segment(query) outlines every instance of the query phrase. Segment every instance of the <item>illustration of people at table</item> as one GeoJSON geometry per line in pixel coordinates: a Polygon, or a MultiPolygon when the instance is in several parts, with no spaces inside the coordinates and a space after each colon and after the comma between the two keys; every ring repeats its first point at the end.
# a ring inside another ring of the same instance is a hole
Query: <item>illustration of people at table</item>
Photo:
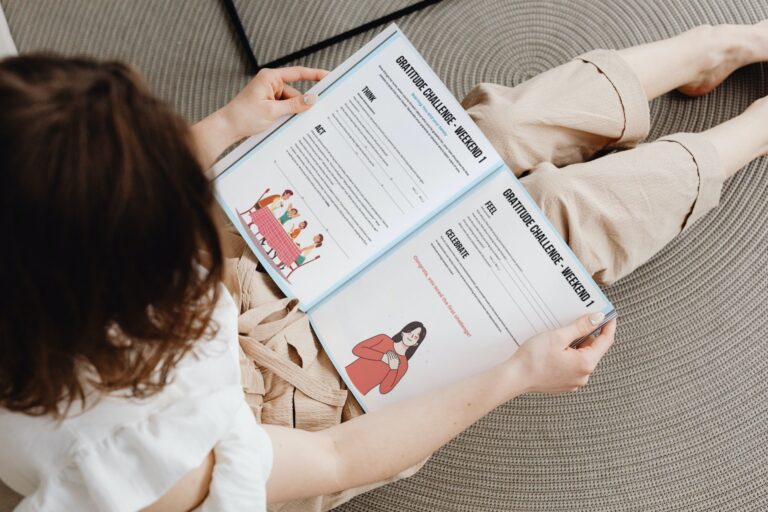
{"type": "Polygon", "coordinates": [[[308,225],[307,220],[300,220],[300,211],[289,201],[294,195],[294,191],[286,189],[280,194],[269,195],[268,187],[256,202],[246,211],[238,211],[242,224],[251,235],[259,250],[271,260],[275,268],[283,273],[286,279],[296,270],[320,258],[317,254],[309,256],[322,245],[324,235],[318,233],[313,238],[312,244],[303,246],[299,239],[302,232],[308,225]]]}
{"type": "Polygon", "coordinates": [[[385,334],[379,334],[359,343],[353,348],[352,353],[359,358],[345,367],[346,371],[353,384],[361,394],[365,395],[377,387],[381,394],[389,393],[405,375],[409,366],[409,361],[423,341],[426,335],[426,327],[420,322],[414,321],[407,324],[395,335],[391,337],[385,334]]]}

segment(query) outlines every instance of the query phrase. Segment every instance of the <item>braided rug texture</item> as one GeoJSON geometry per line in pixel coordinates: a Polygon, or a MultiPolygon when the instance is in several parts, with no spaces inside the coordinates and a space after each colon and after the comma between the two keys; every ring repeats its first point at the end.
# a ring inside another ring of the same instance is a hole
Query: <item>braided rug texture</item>
{"type": "MultiPolygon", "coordinates": [[[[439,451],[417,475],[361,496],[339,508],[344,511],[763,511],[768,509],[768,366],[766,334],[768,330],[768,163],[764,157],[726,183],[720,207],[696,223],[645,265],[606,291],[620,313],[617,341],[584,390],[561,396],[523,396],[501,407],[439,451]]],[[[768,18],[768,4],[763,0],[622,0],[476,1],[447,0],[397,22],[459,99],[476,83],[483,81],[512,85],[596,47],[619,48],[668,37],[701,23],[749,23],[768,18]]],[[[46,49],[124,59],[137,67],[156,91],[193,122],[221,105],[247,82],[243,54],[221,4],[213,0],[163,1],[1,0],[20,52],[46,49]]],[[[263,44],[261,59],[288,53],[308,41],[318,41],[342,26],[347,11],[360,17],[364,7],[382,9],[376,0],[337,2],[286,0],[237,0],[254,45],[263,44]]],[[[679,131],[699,131],[739,114],[752,100],[768,94],[768,65],[753,65],[738,72],[710,95],[694,100],[671,94],[652,102],[652,138],[679,131]]],[[[371,31],[306,58],[300,64],[333,68],[375,34],[371,31]]]]}

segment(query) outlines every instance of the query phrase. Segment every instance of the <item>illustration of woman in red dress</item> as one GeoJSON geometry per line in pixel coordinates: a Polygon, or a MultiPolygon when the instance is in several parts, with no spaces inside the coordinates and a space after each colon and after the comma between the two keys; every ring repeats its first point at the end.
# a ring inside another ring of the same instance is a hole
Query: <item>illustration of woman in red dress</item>
{"type": "Polygon", "coordinates": [[[378,386],[380,393],[385,394],[391,391],[407,372],[409,360],[420,346],[426,335],[426,329],[421,322],[415,321],[407,324],[393,338],[381,333],[357,344],[351,352],[359,358],[346,367],[346,371],[351,380],[360,393],[364,395],[378,386]]]}

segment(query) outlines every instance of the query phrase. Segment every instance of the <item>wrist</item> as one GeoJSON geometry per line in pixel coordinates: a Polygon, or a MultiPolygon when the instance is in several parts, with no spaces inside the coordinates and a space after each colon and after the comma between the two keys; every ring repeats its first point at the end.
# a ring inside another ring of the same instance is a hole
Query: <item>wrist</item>
{"type": "Polygon", "coordinates": [[[224,139],[231,145],[246,137],[248,134],[244,134],[240,129],[237,122],[237,117],[232,106],[232,103],[228,103],[210,115],[211,125],[220,135],[224,139]]]}
{"type": "Polygon", "coordinates": [[[514,356],[498,367],[500,381],[503,385],[501,387],[506,390],[508,395],[504,401],[508,401],[520,395],[530,392],[529,386],[530,380],[527,376],[528,374],[526,366],[519,358],[514,356]]]}
{"type": "Polygon", "coordinates": [[[528,391],[522,374],[518,369],[518,365],[510,360],[492,368],[485,372],[477,375],[471,379],[472,383],[464,383],[475,390],[475,394],[478,396],[477,405],[484,404],[480,406],[487,412],[507,402],[528,391]]]}
{"type": "Polygon", "coordinates": [[[223,108],[209,115],[191,127],[191,132],[198,157],[205,170],[208,169],[225,150],[240,139],[236,126],[229,117],[229,113],[223,108]]]}

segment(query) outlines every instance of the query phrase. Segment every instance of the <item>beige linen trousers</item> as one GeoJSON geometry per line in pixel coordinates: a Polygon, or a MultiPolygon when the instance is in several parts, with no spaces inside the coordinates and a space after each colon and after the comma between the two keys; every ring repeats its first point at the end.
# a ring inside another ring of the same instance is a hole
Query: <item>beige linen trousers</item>
{"type": "Polygon", "coordinates": [[[646,261],[685,228],[718,204],[725,175],[714,146],[699,134],[680,133],[663,137],[655,142],[637,145],[648,135],[650,120],[648,102],[638,78],[615,51],[595,50],[537,76],[514,88],[488,84],[477,85],[466,97],[462,103],[574,252],[598,283],[608,284],[626,275],[646,261]],[[597,154],[608,150],[632,148],[591,159],[597,154]]]}
{"type": "MultiPolygon", "coordinates": [[[[592,51],[513,88],[489,84],[477,85],[462,103],[585,266],[601,284],[609,283],[633,271],[695,220],[718,204],[724,174],[714,147],[698,134],[675,134],[647,144],[639,144],[649,131],[649,108],[643,88],[634,73],[613,50],[592,51]],[[595,158],[596,154],[615,149],[624,149],[595,158]]],[[[306,316],[298,310],[296,300],[287,300],[261,268],[231,224],[222,231],[227,266],[226,284],[240,307],[239,326],[243,385],[248,402],[259,422],[311,430],[325,429],[362,413],[313,334],[306,316]]],[[[270,506],[270,510],[299,511],[328,510],[362,492],[418,471],[420,464],[386,481],[329,495],[270,506]]]]}

